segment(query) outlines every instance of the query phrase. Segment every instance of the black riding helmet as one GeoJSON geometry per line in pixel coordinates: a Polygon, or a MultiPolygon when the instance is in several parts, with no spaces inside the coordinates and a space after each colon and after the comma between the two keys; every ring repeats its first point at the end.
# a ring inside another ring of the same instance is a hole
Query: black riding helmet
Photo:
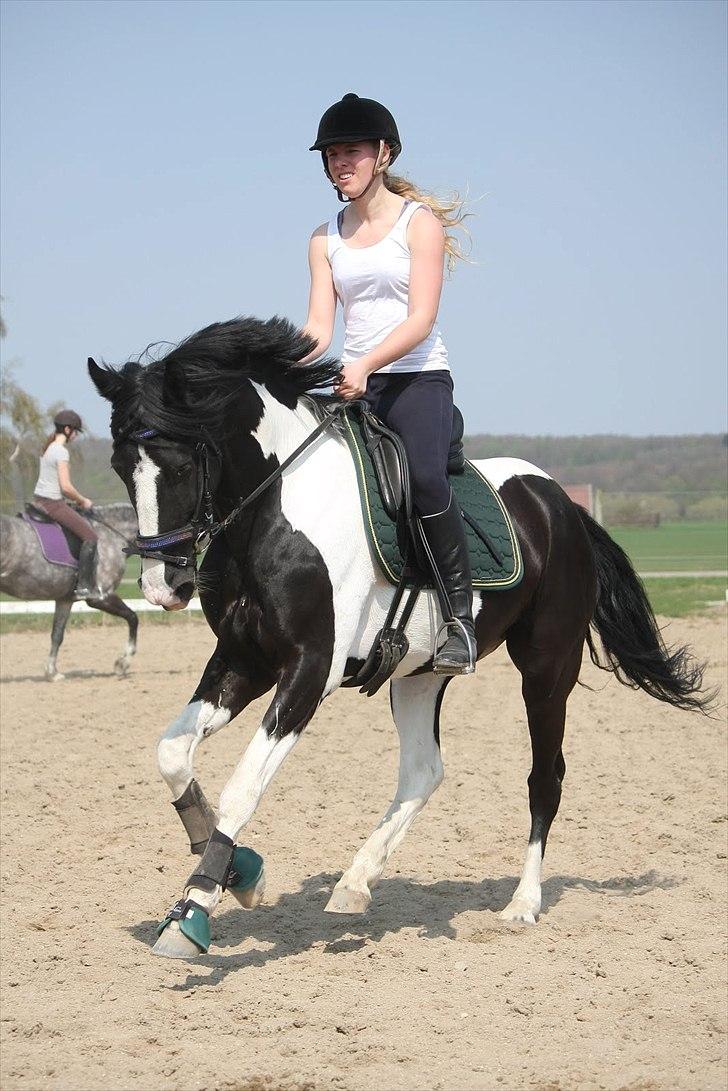
{"type": "Polygon", "coordinates": [[[309,150],[321,152],[325,173],[330,179],[326,156],[326,148],[336,143],[355,142],[370,140],[378,141],[383,140],[390,148],[390,166],[401,152],[402,146],[395,120],[387,108],[375,100],[360,97],[353,93],[349,93],[326,110],[319,123],[316,141],[309,150]]]}

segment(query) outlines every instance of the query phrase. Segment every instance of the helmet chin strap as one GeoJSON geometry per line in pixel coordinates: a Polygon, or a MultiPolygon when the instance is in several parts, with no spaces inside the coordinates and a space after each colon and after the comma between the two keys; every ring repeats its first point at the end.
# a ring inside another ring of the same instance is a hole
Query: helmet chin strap
{"type": "Polygon", "coordinates": [[[375,178],[386,170],[387,163],[383,163],[384,155],[385,141],[380,138],[379,145],[379,150],[371,178],[360,194],[354,197],[348,197],[344,196],[339,188],[333,180],[327,168],[326,172],[332,184],[336,190],[339,201],[343,203],[352,203],[365,195],[373,183],[375,178]]]}

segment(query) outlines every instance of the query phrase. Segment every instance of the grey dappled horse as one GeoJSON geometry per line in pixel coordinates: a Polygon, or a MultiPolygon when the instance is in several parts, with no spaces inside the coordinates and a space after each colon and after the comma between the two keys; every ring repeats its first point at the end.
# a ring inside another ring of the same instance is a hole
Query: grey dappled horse
{"type": "MultiPolygon", "coordinates": [[[[0,591],[20,599],[35,600],[52,599],[56,603],[52,626],[51,649],[45,672],[48,680],[57,681],[64,677],[57,669],[57,657],[74,600],[77,569],[48,562],[43,555],[35,532],[25,521],[14,516],[0,515],[0,591]]],[[[133,507],[127,503],[114,503],[95,507],[94,511],[102,522],[94,521],[93,525],[98,534],[97,580],[100,587],[110,591],[104,598],[87,598],[88,605],[106,613],[124,618],[128,626],[128,639],[124,652],[115,660],[114,669],[121,676],[126,674],[136,649],[138,617],[113,591],[121,581],[127,560],[122,548],[137,534],[137,520],[133,507]]]]}

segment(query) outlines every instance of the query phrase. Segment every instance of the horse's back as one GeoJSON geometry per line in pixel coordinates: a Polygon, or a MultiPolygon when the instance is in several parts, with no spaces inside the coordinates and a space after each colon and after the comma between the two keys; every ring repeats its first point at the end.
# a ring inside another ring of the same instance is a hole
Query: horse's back
{"type": "Polygon", "coordinates": [[[44,557],[34,531],[24,520],[14,516],[1,515],[0,520],[0,590],[15,597],[23,599],[57,599],[71,593],[75,582],[76,570],[50,564],[44,557]]]}
{"type": "Polygon", "coordinates": [[[513,479],[532,477],[553,480],[544,470],[525,460],[519,458],[503,456],[484,459],[472,460],[474,464],[493,486],[500,491],[505,483],[513,479]]]}

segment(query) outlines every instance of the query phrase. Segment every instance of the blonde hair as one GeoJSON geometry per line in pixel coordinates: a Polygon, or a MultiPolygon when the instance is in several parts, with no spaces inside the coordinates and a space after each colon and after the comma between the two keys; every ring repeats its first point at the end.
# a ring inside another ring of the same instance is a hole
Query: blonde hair
{"type": "Polygon", "coordinates": [[[391,192],[408,200],[416,201],[429,207],[445,229],[445,250],[447,257],[447,273],[453,273],[457,260],[470,261],[468,254],[464,252],[459,238],[451,232],[458,230],[470,239],[470,234],[463,221],[473,214],[465,210],[465,202],[456,191],[448,201],[422,191],[411,181],[401,176],[391,174],[384,170],[384,186],[391,192]]]}

